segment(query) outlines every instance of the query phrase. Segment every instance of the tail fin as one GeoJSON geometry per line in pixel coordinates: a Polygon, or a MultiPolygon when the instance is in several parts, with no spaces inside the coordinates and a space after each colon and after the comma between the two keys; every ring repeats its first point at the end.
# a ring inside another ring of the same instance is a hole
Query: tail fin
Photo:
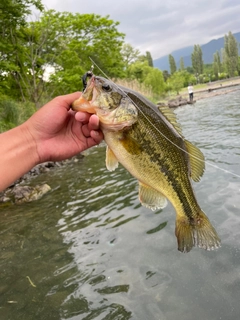
{"type": "Polygon", "coordinates": [[[217,233],[207,217],[202,210],[197,217],[192,219],[192,221],[187,218],[188,217],[177,216],[175,234],[177,238],[178,244],[178,250],[182,252],[189,252],[193,246],[197,246],[206,250],[212,250],[216,249],[220,247],[220,239],[217,234],[217,233]]]}

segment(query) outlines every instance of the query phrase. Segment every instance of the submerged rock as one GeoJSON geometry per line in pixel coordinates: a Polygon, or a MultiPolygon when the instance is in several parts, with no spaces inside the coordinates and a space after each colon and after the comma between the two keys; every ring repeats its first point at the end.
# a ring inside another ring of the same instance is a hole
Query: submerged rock
{"type": "Polygon", "coordinates": [[[7,201],[11,201],[17,204],[34,201],[39,199],[45,194],[51,190],[50,186],[46,184],[42,184],[44,185],[37,185],[33,187],[32,186],[20,185],[14,186],[14,188],[8,190],[5,194],[5,202],[7,201]]]}
{"type": "Polygon", "coordinates": [[[39,174],[46,173],[55,168],[67,165],[72,162],[78,162],[85,156],[81,153],[71,158],[57,162],[52,162],[50,161],[39,164],[34,167],[27,173],[13,183],[6,189],[0,193],[0,203],[7,205],[10,203],[15,203],[17,204],[34,201],[39,199],[46,193],[51,190],[50,186],[46,184],[33,186],[29,186],[29,181],[38,176],[39,174]]]}

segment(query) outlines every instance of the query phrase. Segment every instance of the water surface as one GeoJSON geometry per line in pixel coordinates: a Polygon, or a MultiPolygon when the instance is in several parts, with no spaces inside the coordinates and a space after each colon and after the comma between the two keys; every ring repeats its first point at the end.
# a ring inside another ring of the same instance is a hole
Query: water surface
{"type": "Polygon", "coordinates": [[[136,180],[121,166],[114,172],[108,172],[105,167],[105,146],[93,148],[85,158],[37,177],[32,183],[47,182],[53,190],[37,202],[15,206],[1,206],[0,225],[0,319],[48,320],[61,319],[81,320],[100,319],[149,319],[174,320],[223,319],[234,320],[239,318],[240,310],[240,178],[232,174],[240,175],[240,90],[230,94],[200,101],[193,105],[182,107],[176,110],[185,137],[201,148],[206,158],[206,171],[200,183],[194,183],[194,187],[199,203],[210,219],[222,239],[222,246],[218,251],[209,252],[196,248],[187,254],[178,252],[174,233],[175,225],[175,211],[169,203],[165,209],[154,212],[140,205],[138,199],[138,188],[136,180]]]}

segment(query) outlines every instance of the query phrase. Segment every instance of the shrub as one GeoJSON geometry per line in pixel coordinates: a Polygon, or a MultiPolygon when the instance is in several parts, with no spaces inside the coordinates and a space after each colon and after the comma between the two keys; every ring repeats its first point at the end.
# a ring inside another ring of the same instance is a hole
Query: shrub
{"type": "Polygon", "coordinates": [[[3,96],[1,96],[0,103],[0,132],[2,132],[13,128],[18,125],[22,123],[26,120],[34,113],[35,109],[33,104],[29,102],[27,103],[19,103],[15,101],[9,99],[9,97],[3,96]]]}

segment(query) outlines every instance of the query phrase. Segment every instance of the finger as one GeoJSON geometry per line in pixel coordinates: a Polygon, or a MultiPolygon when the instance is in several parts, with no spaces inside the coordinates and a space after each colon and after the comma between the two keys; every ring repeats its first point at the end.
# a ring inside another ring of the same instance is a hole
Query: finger
{"type": "Polygon", "coordinates": [[[70,107],[72,103],[81,96],[81,92],[76,92],[62,96],[65,103],[69,105],[70,107]]]}
{"type": "Polygon", "coordinates": [[[99,122],[99,117],[97,115],[93,114],[93,116],[92,114],[89,120],[89,128],[90,132],[92,130],[98,130],[99,128],[100,123],[99,122]]]}
{"type": "Polygon", "coordinates": [[[99,130],[92,130],[90,133],[90,135],[97,144],[99,144],[103,139],[103,133],[99,130]]]}
{"type": "Polygon", "coordinates": [[[54,99],[56,104],[59,106],[66,108],[68,111],[71,107],[72,103],[80,97],[81,93],[82,92],[74,92],[76,93],[66,94],[68,95],[59,96],[54,99]]]}
{"type": "Polygon", "coordinates": [[[85,112],[78,111],[77,113],[76,111],[75,118],[76,120],[83,123],[88,123],[89,121],[89,119],[91,115],[85,112]]]}
{"type": "Polygon", "coordinates": [[[84,124],[82,127],[82,131],[83,135],[87,138],[90,137],[90,131],[88,125],[89,124],[84,124]]]}

